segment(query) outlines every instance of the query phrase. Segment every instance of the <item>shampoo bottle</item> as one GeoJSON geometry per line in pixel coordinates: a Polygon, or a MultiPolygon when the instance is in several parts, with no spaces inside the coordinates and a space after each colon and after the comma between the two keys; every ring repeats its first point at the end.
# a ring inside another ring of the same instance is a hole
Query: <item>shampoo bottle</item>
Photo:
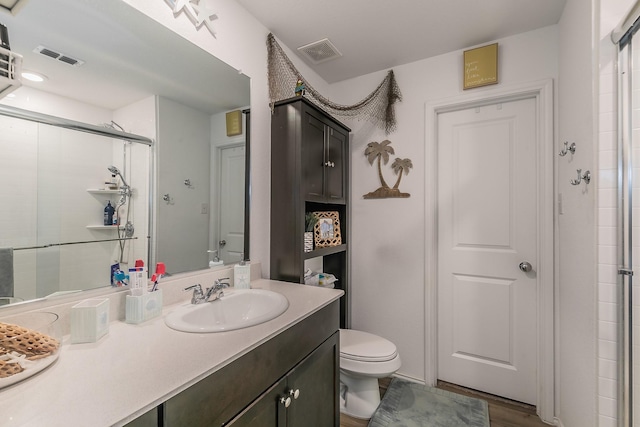
{"type": "Polygon", "coordinates": [[[242,259],[239,263],[234,266],[234,287],[237,289],[250,289],[250,265],[246,263],[244,259],[244,255],[242,255],[242,259]]]}
{"type": "Polygon", "coordinates": [[[115,210],[113,206],[111,204],[109,200],[104,210],[104,225],[107,226],[111,226],[113,223],[113,217],[115,210]]]}

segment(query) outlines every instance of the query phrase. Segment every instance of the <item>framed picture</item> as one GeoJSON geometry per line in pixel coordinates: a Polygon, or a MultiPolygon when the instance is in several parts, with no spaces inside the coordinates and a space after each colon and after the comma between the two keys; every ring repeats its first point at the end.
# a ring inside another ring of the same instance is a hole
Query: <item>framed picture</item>
{"type": "Polygon", "coordinates": [[[336,210],[331,212],[314,212],[313,214],[318,220],[314,227],[314,240],[316,248],[335,246],[342,244],[339,218],[339,214],[336,210]]]}
{"type": "Polygon", "coordinates": [[[463,65],[464,66],[463,73],[464,78],[463,89],[467,89],[489,85],[498,83],[498,43],[493,44],[465,51],[463,54],[464,58],[463,65]]]}

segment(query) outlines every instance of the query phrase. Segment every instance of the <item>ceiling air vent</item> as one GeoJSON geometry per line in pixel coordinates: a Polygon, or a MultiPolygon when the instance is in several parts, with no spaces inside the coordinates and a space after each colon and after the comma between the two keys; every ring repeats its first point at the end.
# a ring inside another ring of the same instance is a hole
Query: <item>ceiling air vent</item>
{"type": "Polygon", "coordinates": [[[43,46],[39,46],[33,50],[35,51],[33,52],[38,53],[56,60],[77,67],[83,65],[84,61],[74,58],[51,49],[43,46]]]}
{"type": "Polygon", "coordinates": [[[341,57],[342,55],[332,43],[326,38],[321,40],[302,46],[297,49],[300,52],[315,64],[317,64],[341,57]]]}

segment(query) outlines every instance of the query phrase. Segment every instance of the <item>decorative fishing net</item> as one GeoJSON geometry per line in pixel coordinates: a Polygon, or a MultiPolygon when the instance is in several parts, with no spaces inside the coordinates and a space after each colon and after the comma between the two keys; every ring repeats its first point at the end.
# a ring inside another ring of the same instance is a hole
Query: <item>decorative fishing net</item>
{"type": "Polygon", "coordinates": [[[368,120],[384,130],[388,134],[394,131],[397,125],[394,107],[395,103],[403,99],[392,69],[374,91],[356,104],[348,106],[335,103],[326,98],[311,86],[296,68],[270,32],[267,38],[268,60],[268,73],[269,95],[272,109],[275,102],[293,97],[296,86],[299,86],[299,79],[304,85],[305,97],[335,116],[368,120]]]}

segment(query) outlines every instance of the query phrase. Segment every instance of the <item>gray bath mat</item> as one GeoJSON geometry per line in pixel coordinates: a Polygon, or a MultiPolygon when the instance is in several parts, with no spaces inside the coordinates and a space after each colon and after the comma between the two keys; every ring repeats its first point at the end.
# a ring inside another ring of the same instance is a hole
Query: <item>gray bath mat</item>
{"type": "Polygon", "coordinates": [[[368,427],[489,427],[488,405],[485,401],[418,384],[394,377],[379,406],[368,424],[368,427]]]}

